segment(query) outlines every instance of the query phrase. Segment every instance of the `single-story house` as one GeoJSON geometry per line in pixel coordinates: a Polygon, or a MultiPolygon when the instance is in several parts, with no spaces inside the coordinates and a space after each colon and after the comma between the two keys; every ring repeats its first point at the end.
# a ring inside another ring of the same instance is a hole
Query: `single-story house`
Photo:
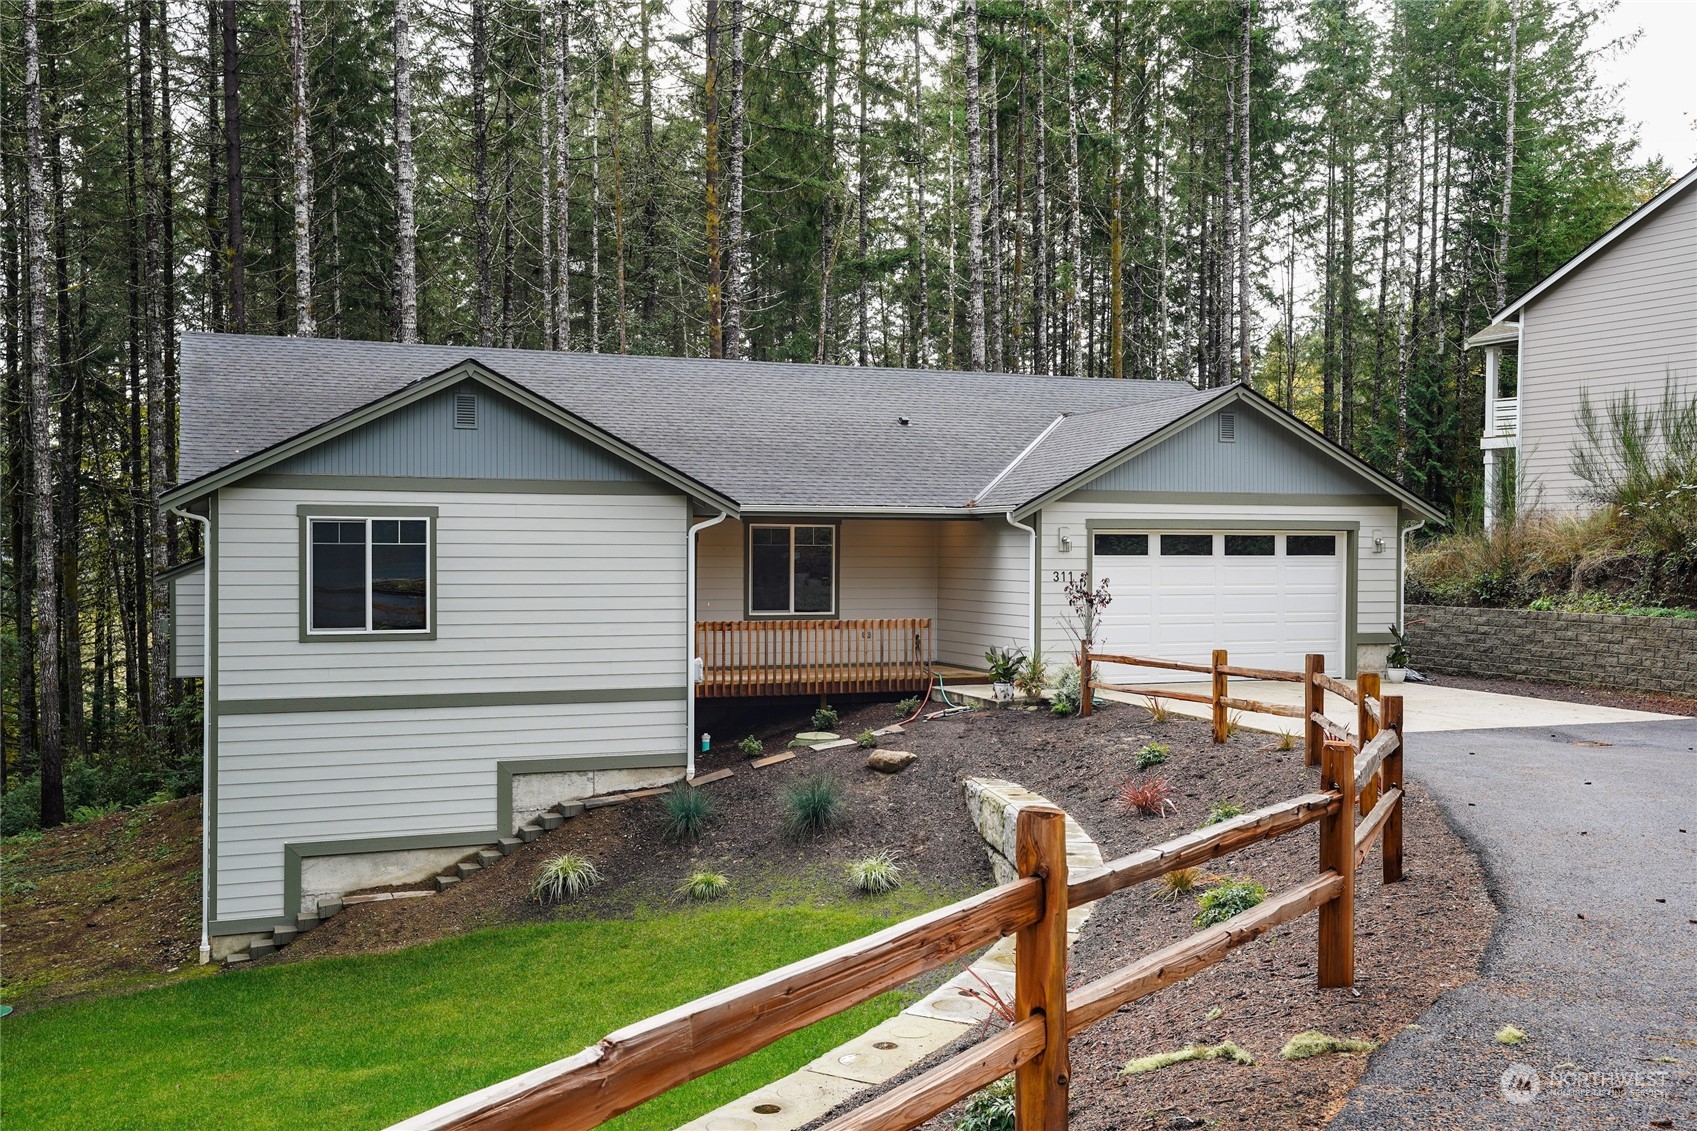
{"type": "Polygon", "coordinates": [[[1245,387],[712,361],[189,333],[181,342],[181,481],[163,503],[205,529],[205,559],[175,573],[175,674],[204,679],[207,722],[208,930],[220,954],[313,910],[318,899],[364,886],[426,877],[563,800],[677,780],[691,768],[697,696],[920,691],[933,667],[982,670],[986,648],[1016,645],[1059,665],[1072,662],[1078,625],[1062,593],[1069,578],[1109,579],[1112,596],[1097,646],[1185,660],[1224,646],[1241,665],[1299,667],[1304,653],[1323,652],[1334,675],[1382,665],[1400,609],[1403,531],[1436,514],[1430,506],[1245,387]]]}
{"type": "Polygon", "coordinates": [[[1522,493],[1521,504],[1565,512],[1584,509],[1583,483],[1571,469],[1571,458],[1585,436],[1579,420],[1582,399],[1588,398],[1599,419],[1605,419],[1609,403],[1631,392],[1640,410],[1660,407],[1665,390],[1688,399],[1697,394],[1697,168],[1693,168],[1634,211],[1523,295],[1507,305],[1465,344],[1485,352],[1484,428],[1480,443],[1485,472],[1485,526],[1496,526],[1499,499],[1506,485],[1522,493]]]}

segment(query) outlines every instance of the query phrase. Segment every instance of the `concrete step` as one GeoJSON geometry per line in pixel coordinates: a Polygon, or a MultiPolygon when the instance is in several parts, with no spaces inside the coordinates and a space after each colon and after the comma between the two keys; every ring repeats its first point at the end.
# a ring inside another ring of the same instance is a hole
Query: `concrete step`
{"type": "Polygon", "coordinates": [[[487,868],[501,859],[504,854],[499,849],[485,848],[478,851],[476,855],[477,862],[487,868]]]}
{"type": "Polygon", "coordinates": [[[297,937],[298,928],[287,925],[280,925],[272,929],[272,944],[279,949],[285,947],[297,937]]]}
{"type": "Polygon", "coordinates": [[[551,831],[563,825],[564,817],[557,813],[545,813],[536,818],[536,822],[543,831],[551,831]]]}
{"type": "Polygon", "coordinates": [[[274,953],[277,948],[271,941],[261,940],[251,944],[248,951],[249,959],[258,959],[274,953]]]}
{"type": "Polygon", "coordinates": [[[232,953],[224,958],[223,963],[226,967],[248,962],[250,958],[249,954],[245,953],[232,953]]]}
{"type": "Polygon", "coordinates": [[[460,877],[456,875],[445,874],[435,877],[434,881],[437,891],[443,891],[460,882],[460,877]]]}
{"type": "Polygon", "coordinates": [[[497,843],[497,849],[503,856],[509,855],[533,838],[524,837],[521,830],[520,835],[500,838],[497,843]]]}
{"type": "Polygon", "coordinates": [[[298,934],[304,934],[316,928],[321,922],[320,916],[315,915],[308,916],[297,916],[294,924],[298,934]]]}
{"type": "Polygon", "coordinates": [[[519,828],[515,834],[518,839],[524,843],[531,843],[543,834],[540,826],[535,824],[528,824],[519,828]]]}
{"type": "Polygon", "coordinates": [[[318,917],[321,921],[327,920],[340,913],[344,908],[343,900],[339,897],[320,898],[316,906],[318,917]]]}
{"type": "Polygon", "coordinates": [[[569,801],[560,803],[554,809],[565,819],[570,819],[581,815],[586,810],[583,801],[569,801]]]}
{"type": "Polygon", "coordinates": [[[463,879],[482,869],[482,865],[473,861],[461,861],[454,866],[459,878],[463,879]]]}

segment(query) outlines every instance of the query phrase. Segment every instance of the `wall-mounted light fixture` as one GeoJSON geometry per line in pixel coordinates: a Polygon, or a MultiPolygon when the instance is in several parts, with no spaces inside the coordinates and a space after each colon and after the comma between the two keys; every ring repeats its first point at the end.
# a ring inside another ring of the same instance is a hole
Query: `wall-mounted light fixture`
{"type": "Polygon", "coordinates": [[[1387,539],[1383,530],[1376,529],[1371,531],[1371,535],[1373,542],[1373,552],[1376,554],[1382,554],[1386,552],[1388,548],[1388,544],[1387,539]]]}
{"type": "Polygon", "coordinates": [[[1072,552],[1073,544],[1072,539],[1066,527],[1062,527],[1057,529],[1058,541],[1058,551],[1061,553],[1068,553],[1072,552]]]}

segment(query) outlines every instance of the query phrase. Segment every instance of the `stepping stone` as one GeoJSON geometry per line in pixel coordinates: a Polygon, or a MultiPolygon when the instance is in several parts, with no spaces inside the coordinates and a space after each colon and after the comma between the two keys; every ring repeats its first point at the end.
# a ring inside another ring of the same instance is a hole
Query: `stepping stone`
{"type": "Polygon", "coordinates": [[[585,809],[596,809],[609,806],[622,804],[631,800],[631,796],[623,794],[613,794],[600,797],[594,797],[587,799],[582,803],[585,809]]]}
{"type": "Polygon", "coordinates": [[[458,874],[459,878],[463,879],[481,870],[482,866],[478,863],[471,861],[461,861],[455,865],[455,869],[458,874]]]}
{"type": "Polygon", "coordinates": [[[873,734],[880,737],[894,734],[905,733],[904,728],[901,724],[894,724],[882,728],[874,730],[873,734]]]}
{"type": "Polygon", "coordinates": [[[839,734],[826,731],[808,731],[799,733],[795,736],[794,743],[804,745],[833,741],[841,737],[839,734]]]}
{"type": "Polygon", "coordinates": [[[808,748],[814,751],[819,752],[856,746],[858,739],[839,739],[833,741],[816,744],[808,748]]]}
{"type": "Polygon", "coordinates": [[[669,788],[652,788],[633,792],[624,795],[626,800],[641,800],[660,796],[669,792],[669,788]]]}
{"type": "Polygon", "coordinates": [[[316,915],[309,916],[297,916],[294,924],[298,934],[304,934],[316,928],[320,923],[320,917],[316,915]]]}
{"type": "Polygon", "coordinates": [[[728,768],[715,771],[711,773],[700,775],[691,780],[691,784],[696,787],[732,777],[734,772],[728,768]]]}
{"type": "Polygon", "coordinates": [[[444,891],[460,882],[460,878],[456,875],[443,874],[436,877],[434,881],[437,891],[444,891]]]}
{"type": "Polygon", "coordinates": [[[561,826],[565,819],[561,814],[557,813],[544,813],[535,819],[535,823],[544,831],[551,831],[561,826]]]}
{"type": "Polygon", "coordinates": [[[279,949],[285,947],[296,938],[298,933],[297,928],[289,925],[280,925],[272,929],[272,943],[274,947],[279,949]]]}
{"type": "Polygon", "coordinates": [[[874,750],[867,759],[868,768],[887,774],[899,773],[917,760],[917,755],[910,752],[893,750],[874,750]]]}
{"type": "Polygon", "coordinates": [[[256,959],[267,956],[275,952],[276,946],[272,941],[260,940],[250,945],[248,952],[250,959],[256,959]]]}
{"type": "Polygon", "coordinates": [[[519,828],[512,838],[501,838],[504,840],[513,839],[523,844],[532,842],[542,835],[542,828],[539,824],[530,823],[519,828]]]}
{"type": "Polygon", "coordinates": [[[518,831],[518,835],[498,838],[497,848],[503,856],[508,855],[540,835],[540,828],[533,826],[526,826],[518,831]],[[526,835],[527,831],[532,835],[526,835]]]}
{"type": "Polygon", "coordinates": [[[233,953],[224,958],[223,963],[226,967],[250,961],[250,956],[246,953],[233,953]]]}
{"type": "Polygon", "coordinates": [[[318,918],[322,921],[331,918],[342,911],[344,906],[343,900],[339,897],[321,898],[316,905],[318,918]]]}
{"type": "Polygon", "coordinates": [[[560,803],[554,808],[563,819],[570,819],[581,815],[585,810],[585,803],[581,801],[570,801],[560,803]]]}
{"type": "Polygon", "coordinates": [[[751,761],[750,765],[755,768],[760,768],[792,760],[797,756],[792,752],[785,752],[751,761]]]}
{"type": "Polygon", "coordinates": [[[483,867],[488,867],[502,858],[504,854],[500,850],[496,849],[485,848],[478,851],[477,856],[477,860],[483,867]]]}

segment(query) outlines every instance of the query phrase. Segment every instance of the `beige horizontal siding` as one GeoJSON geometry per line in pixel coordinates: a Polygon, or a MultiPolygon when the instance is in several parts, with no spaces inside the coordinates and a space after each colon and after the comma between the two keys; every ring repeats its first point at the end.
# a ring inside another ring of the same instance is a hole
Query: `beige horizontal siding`
{"type": "Polygon", "coordinates": [[[982,669],[985,651],[992,647],[1028,647],[1030,634],[1030,536],[998,515],[983,520],[942,523],[938,534],[938,658],[943,662],[982,669]]]}
{"type": "Polygon", "coordinates": [[[1601,415],[1609,401],[1631,389],[1642,406],[1658,403],[1670,378],[1688,397],[1697,392],[1697,190],[1689,190],[1632,229],[1530,305],[1522,312],[1523,332],[1519,385],[1521,465],[1530,489],[1542,504],[1559,510],[1583,506],[1576,492],[1583,484],[1568,468],[1579,433],[1575,422],[1583,393],[1601,415]]]}
{"type": "Polygon", "coordinates": [[[200,678],[203,674],[203,655],[205,640],[204,572],[204,568],[180,573],[171,581],[172,631],[172,675],[181,678],[200,678]]]}
{"type": "MultiPolygon", "coordinates": [[[[843,619],[884,618],[937,618],[938,529],[940,523],[922,520],[876,520],[846,519],[839,524],[839,616],[843,619]]],[[[699,620],[742,620],[746,609],[745,527],[738,520],[727,520],[699,534],[697,612],[699,620]]]]}

